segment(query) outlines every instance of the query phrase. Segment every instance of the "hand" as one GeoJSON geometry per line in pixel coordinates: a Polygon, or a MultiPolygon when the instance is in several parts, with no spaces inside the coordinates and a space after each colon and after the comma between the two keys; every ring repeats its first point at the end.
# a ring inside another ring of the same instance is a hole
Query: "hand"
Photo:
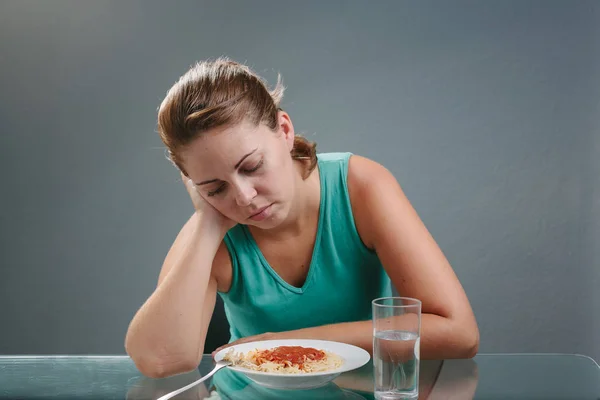
{"type": "Polygon", "coordinates": [[[257,341],[270,340],[277,339],[278,333],[267,332],[262,334],[251,336],[245,337],[219,347],[213,351],[211,355],[214,359],[215,354],[221,350],[232,346],[244,343],[252,342],[257,341]]]}
{"type": "Polygon", "coordinates": [[[181,174],[182,179],[196,211],[198,213],[203,216],[202,218],[215,226],[224,234],[230,229],[234,227],[237,223],[226,217],[211,205],[199,194],[196,185],[192,182],[193,181],[182,173],[181,174]]]}

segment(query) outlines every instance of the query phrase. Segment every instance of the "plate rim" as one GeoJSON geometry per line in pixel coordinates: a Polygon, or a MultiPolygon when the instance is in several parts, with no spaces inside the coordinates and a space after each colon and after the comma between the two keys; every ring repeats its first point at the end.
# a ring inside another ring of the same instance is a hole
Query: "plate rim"
{"type": "Polygon", "coordinates": [[[342,346],[350,349],[361,355],[363,359],[360,360],[355,367],[348,368],[346,362],[340,367],[334,370],[315,372],[300,374],[285,374],[252,370],[240,367],[232,366],[226,368],[246,374],[250,374],[267,377],[290,378],[296,378],[315,377],[339,374],[360,368],[367,364],[371,359],[370,353],[358,346],[342,342],[328,340],[314,339],[269,339],[267,340],[260,340],[242,343],[224,348],[215,354],[214,360],[218,361],[223,358],[224,354],[233,348],[240,346],[246,346],[254,344],[283,343],[311,342],[330,343],[338,346],[342,346]]]}

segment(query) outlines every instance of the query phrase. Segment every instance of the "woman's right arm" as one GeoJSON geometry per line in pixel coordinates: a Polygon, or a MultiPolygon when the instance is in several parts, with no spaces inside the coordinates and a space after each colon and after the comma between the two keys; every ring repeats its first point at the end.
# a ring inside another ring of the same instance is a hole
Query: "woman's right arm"
{"type": "Polygon", "coordinates": [[[126,351],[143,374],[150,377],[164,377],[190,371],[197,368],[202,356],[207,332],[216,301],[217,283],[216,278],[230,262],[229,256],[223,241],[225,233],[233,224],[205,203],[188,187],[191,196],[197,211],[192,216],[181,230],[166,256],[160,273],[157,288],[137,312],[130,324],[126,335],[125,344],[126,351]]]}

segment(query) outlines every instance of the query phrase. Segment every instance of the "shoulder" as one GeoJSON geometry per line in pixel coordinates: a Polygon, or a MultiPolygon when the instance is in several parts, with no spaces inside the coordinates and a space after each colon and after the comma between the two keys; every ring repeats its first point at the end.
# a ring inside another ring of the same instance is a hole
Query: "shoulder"
{"type": "Polygon", "coordinates": [[[397,180],[389,170],[379,163],[370,159],[357,155],[352,155],[349,160],[347,178],[349,191],[354,192],[351,195],[358,206],[362,206],[367,205],[381,195],[392,194],[393,190],[399,186],[397,180]]]}
{"type": "Polygon", "coordinates": [[[375,246],[377,228],[380,224],[382,218],[386,218],[386,208],[392,206],[401,207],[403,194],[395,177],[388,169],[381,164],[368,158],[357,155],[352,155],[349,160],[347,182],[349,195],[357,229],[364,243],[370,248],[374,248],[375,246]]]}
{"type": "Polygon", "coordinates": [[[396,181],[394,177],[388,169],[379,163],[363,156],[353,154],[349,159],[348,166],[348,183],[355,188],[365,189],[371,186],[375,186],[384,183],[389,183],[390,180],[396,181]]]}

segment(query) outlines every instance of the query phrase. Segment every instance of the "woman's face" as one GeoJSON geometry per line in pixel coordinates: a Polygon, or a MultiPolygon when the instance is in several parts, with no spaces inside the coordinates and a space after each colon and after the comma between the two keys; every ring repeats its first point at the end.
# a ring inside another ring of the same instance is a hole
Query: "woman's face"
{"type": "Polygon", "coordinates": [[[286,113],[279,111],[278,118],[279,125],[275,133],[264,125],[255,126],[247,121],[237,125],[216,128],[203,134],[192,142],[183,154],[184,167],[189,177],[195,184],[199,194],[211,205],[226,217],[238,223],[256,226],[265,229],[275,227],[285,219],[289,212],[295,193],[296,168],[290,154],[294,139],[294,131],[291,121],[286,113]]]}

